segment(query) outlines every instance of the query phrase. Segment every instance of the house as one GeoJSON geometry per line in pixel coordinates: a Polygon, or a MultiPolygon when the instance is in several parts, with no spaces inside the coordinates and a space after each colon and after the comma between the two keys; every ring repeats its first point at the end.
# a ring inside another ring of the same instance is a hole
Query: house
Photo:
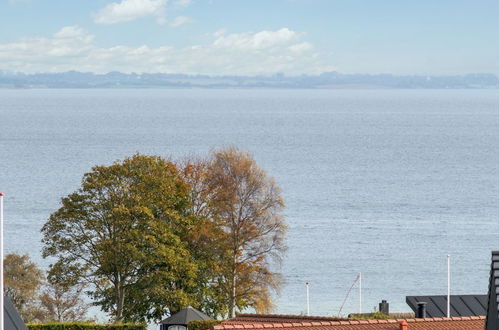
{"type": "Polygon", "coordinates": [[[186,307],[188,308],[183,309],[172,315],[168,318],[160,322],[160,330],[187,330],[187,326],[189,322],[193,321],[197,321],[212,320],[210,317],[198,310],[190,306],[186,307]]]}
{"type": "Polygon", "coordinates": [[[420,319],[416,318],[408,319],[368,320],[340,319],[336,318],[290,315],[272,315],[250,314],[240,314],[236,318],[227,320],[216,326],[214,330],[241,330],[245,329],[260,330],[369,330],[483,330],[485,317],[483,316],[443,318],[428,318],[420,319]]]}
{"type": "Polygon", "coordinates": [[[485,330],[495,330],[499,329],[499,265],[499,251],[493,251],[492,254],[491,266],[489,284],[488,300],[487,311],[487,315],[485,327],[485,330]]]}
{"type": "Polygon", "coordinates": [[[383,320],[351,319],[345,319],[330,317],[324,317],[293,315],[240,314],[235,318],[227,320],[216,326],[214,330],[241,330],[245,329],[262,330],[384,330],[499,330],[499,251],[493,251],[492,255],[488,295],[475,295],[451,296],[451,318],[434,316],[445,315],[447,299],[443,296],[417,296],[407,297],[407,302],[416,313],[414,318],[403,318],[383,320]]]}
{"type": "Polygon", "coordinates": [[[24,322],[9,298],[6,296],[4,296],[4,330],[27,330],[27,328],[24,323],[24,322]]]}
{"type": "MultiPolygon", "coordinates": [[[[450,295],[450,317],[461,316],[485,316],[487,312],[488,295],[450,295]]],[[[406,302],[416,314],[421,303],[425,304],[426,317],[446,317],[447,313],[447,296],[443,295],[435,295],[433,296],[406,296],[406,302]]]]}

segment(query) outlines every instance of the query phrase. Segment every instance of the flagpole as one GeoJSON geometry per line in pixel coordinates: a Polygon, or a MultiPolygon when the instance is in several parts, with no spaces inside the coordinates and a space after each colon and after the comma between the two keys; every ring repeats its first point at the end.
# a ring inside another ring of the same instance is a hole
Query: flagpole
{"type": "Polygon", "coordinates": [[[359,272],[359,314],[362,314],[362,274],[363,273],[359,272]]]}
{"type": "Polygon", "coordinates": [[[0,192],[0,330],[4,330],[4,243],[3,226],[4,228],[3,201],[4,193],[0,192]]]}
{"type": "Polygon", "coordinates": [[[451,317],[450,316],[450,254],[448,254],[447,257],[447,318],[451,317]]]}
{"type": "Polygon", "coordinates": [[[309,292],[309,282],[306,282],[306,294],[307,310],[307,316],[310,316],[310,309],[309,292]]]}

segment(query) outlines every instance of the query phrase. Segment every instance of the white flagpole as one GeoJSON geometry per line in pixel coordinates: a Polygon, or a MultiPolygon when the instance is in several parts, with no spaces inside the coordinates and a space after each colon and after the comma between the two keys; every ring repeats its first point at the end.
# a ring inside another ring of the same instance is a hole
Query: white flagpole
{"type": "Polygon", "coordinates": [[[362,274],[363,273],[359,272],[359,314],[362,314],[362,274]]]}
{"type": "Polygon", "coordinates": [[[309,292],[309,282],[306,282],[306,295],[307,311],[307,316],[310,316],[310,309],[309,292]]]}
{"type": "Polygon", "coordinates": [[[0,193],[0,330],[4,330],[4,240],[3,229],[4,225],[3,208],[3,201],[4,193],[0,193]]]}
{"type": "Polygon", "coordinates": [[[447,318],[451,317],[450,316],[450,254],[448,254],[447,257],[447,318]]]}

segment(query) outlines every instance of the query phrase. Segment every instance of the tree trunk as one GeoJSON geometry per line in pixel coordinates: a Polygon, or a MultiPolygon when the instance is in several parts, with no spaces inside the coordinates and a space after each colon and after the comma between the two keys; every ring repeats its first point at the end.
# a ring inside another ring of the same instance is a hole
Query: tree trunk
{"type": "Polygon", "coordinates": [[[232,270],[232,288],[230,295],[229,310],[229,314],[231,318],[235,318],[236,316],[236,275],[237,255],[235,251],[234,254],[232,270]]]}
{"type": "Polygon", "coordinates": [[[235,318],[236,317],[235,313],[236,303],[236,275],[234,270],[233,274],[232,283],[232,289],[230,306],[230,310],[231,318],[235,318]]]}
{"type": "Polygon", "coordinates": [[[116,309],[115,320],[118,324],[118,322],[123,322],[123,317],[124,297],[124,290],[123,286],[121,282],[117,282],[119,283],[115,286],[116,296],[116,309]]]}

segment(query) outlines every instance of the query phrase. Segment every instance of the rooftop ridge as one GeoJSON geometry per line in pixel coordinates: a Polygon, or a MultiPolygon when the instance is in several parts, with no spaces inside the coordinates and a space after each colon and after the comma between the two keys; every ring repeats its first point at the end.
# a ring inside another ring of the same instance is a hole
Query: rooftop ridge
{"type": "Polygon", "coordinates": [[[283,318],[292,319],[290,318],[299,319],[309,320],[316,319],[326,320],[337,319],[345,319],[345,318],[329,316],[308,316],[304,315],[282,314],[269,314],[247,313],[241,313],[236,315],[235,319],[240,318],[277,318],[275,319],[283,318]]]}
{"type": "Polygon", "coordinates": [[[404,321],[408,323],[434,322],[457,321],[469,321],[484,320],[486,316],[461,316],[463,317],[439,318],[423,318],[401,319],[386,319],[382,320],[370,319],[358,319],[331,321],[311,322],[286,322],[264,323],[250,323],[246,324],[242,323],[236,324],[226,324],[222,323],[213,327],[218,330],[229,329],[250,329],[283,328],[306,327],[335,326],[369,324],[379,324],[400,323],[404,321]]]}

